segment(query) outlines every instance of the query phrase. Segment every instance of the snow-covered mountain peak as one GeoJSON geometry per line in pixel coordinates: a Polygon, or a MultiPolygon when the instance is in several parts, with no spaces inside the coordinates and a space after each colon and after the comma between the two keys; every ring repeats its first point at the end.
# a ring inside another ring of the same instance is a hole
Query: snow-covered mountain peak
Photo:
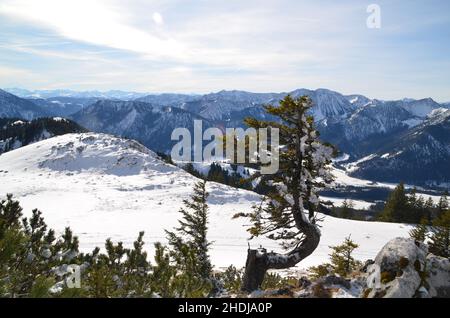
{"type": "Polygon", "coordinates": [[[372,103],[372,100],[368,98],[365,96],[357,94],[351,94],[353,95],[349,95],[345,96],[350,103],[358,108],[360,108],[372,103]]]}
{"type": "Polygon", "coordinates": [[[2,161],[5,166],[12,167],[16,170],[51,170],[49,171],[79,173],[88,171],[103,174],[109,174],[123,176],[140,174],[150,170],[154,172],[169,173],[179,168],[168,165],[158,159],[156,154],[137,142],[104,134],[90,133],[82,133],[80,134],[68,134],[48,139],[16,150],[2,155],[2,161]]]}
{"type": "Polygon", "coordinates": [[[442,106],[436,102],[431,98],[423,98],[425,99],[415,100],[406,100],[398,101],[403,104],[401,105],[404,109],[408,111],[413,115],[419,117],[424,118],[434,110],[439,108],[442,106]]]}

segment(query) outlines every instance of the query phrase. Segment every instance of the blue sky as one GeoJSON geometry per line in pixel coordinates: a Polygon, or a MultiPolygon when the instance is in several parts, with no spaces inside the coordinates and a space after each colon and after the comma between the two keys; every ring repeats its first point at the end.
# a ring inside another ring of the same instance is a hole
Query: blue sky
{"type": "Polygon", "coordinates": [[[117,89],[147,92],[190,92],[203,93],[225,89],[236,89],[260,92],[288,91],[298,88],[328,88],[348,94],[359,93],[375,98],[388,99],[432,97],[438,101],[450,101],[450,1],[400,0],[395,1],[333,0],[306,1],[292,0],[154,0],[133,0],[127,1],[105,0],[0,0],[0,87],[20,87],[30,89],[49,89],[102,90],[117,89]],[[381,7],[381,29],[367,28],[367,6],[374,3],[381,7]]]}

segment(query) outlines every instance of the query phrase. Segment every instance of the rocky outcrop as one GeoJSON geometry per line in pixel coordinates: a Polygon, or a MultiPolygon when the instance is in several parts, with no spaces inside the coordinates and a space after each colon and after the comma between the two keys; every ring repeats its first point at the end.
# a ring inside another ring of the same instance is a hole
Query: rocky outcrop
{"type": "Polygon", "coordinates": [[[396,238],[386,244],[376,257],[373,264],[368,266],[367,271],[367,287],[364,291],[362,296],[370,298],[407,298],[418,297],[422,298],[435,297],[450,297],[450,265],[449,260],[428,253],[428,248],[425,244],[406,238],[396,238]]]}
{"type": "Polygon", "coordinates": [[[295,293],[296,297],[303,298],[357,298],[361,292],[365,285],[365,281],[363,277],[357,277],[350,279],[345,278],[338,275],[331,274],[320,278],[312,282],[304,278],[299,281],[299,286],[301,289],[299,292],[295,293]]]}
{"type": "Polygon", "coordinates": [[[427,282],[429,285],[429,293],[431,297],[450,298],[450,260],[448,259],[431,254],[427,256],[427,267],[426,265],[427,273],[427,282]]]}

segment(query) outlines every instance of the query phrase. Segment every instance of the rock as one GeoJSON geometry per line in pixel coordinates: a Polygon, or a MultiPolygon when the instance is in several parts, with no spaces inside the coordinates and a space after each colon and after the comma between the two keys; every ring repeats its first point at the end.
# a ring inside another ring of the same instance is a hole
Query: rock
{"type": "Polygon", "coordinates": [[[446,298],[450,298],[450,263],[449,259],[429,254],[426,259],[427,284],[429,285],[429,293],[431,297],[446,298]]]}
{"type": "Polygon", "coordinates": [[[356,280],[352,281],[336,275],[331,274],[324,277],[322,277],[312,282],[302,277],[299,282],[299,287],[302,284],[306,285],[303,289],[294,296],[301,298],[318,298],[345,297],[349,297],[353,298],[358,297],[361,288],[356,280]],[[351,285],[354,281],[354,286],[351,285]]]}
{"type": "Polygon", "coordinates": [[[293,292],[291,287],[284,287],[286,288],[282,288],[276,291],[275,295],[282,296],[290,296],[292,297],[294,293],[293,292]]]}
{"type": "Polygon", "coordinates": [[[360,270],[362,272],[366,273],[369,266],[373,264],[374,264],[374,260],[368,259],[370,260],[365,261],[363,265],[360,270]]]}
{"type": "Polygon", "coordinates": [[[396,238],[387,243],[377,255],[373,264],[368,266],[368,286],[371,290],[366,297],[373,298],[377,297],[390,298],[410,298],[419,296],[418,290],[424,282],[425,274],[425,267],[428,250],[427,246],[412,239],[404,238],[396,238]],[[374,277],[375,279],[375,287],[374,284],[374,277]]]}
{"type": "Polygon", "coordinates": [[[311,285],[311,281],[307,278],[306,277],[302,277],[299,279],[298,286],[299,288],[304,289],[310,286],[311,285]]]}
{"type": "Polygon", "coordinates": [[[339,276],[332,275],[328,275],[328,276],[322,278],[317,281],[320,283],[321,283],[326,286],[334,285],[337,286],[341,286],[347,289],[351,289],[350,280],[348,280],[339,276]]]}

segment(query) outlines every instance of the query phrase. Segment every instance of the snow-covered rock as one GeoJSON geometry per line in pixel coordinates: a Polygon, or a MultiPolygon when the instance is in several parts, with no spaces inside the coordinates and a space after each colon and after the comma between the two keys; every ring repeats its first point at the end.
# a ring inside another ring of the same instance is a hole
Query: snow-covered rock
{"type": "Polygon", "coordinates": [[[301,290],[295,293],[295,297],[302,298],[358,298],[365,286],[365,282],[363,277],[357,277],[350,279],[338,276],[339,275],[330,274],[320,278],[312,282],[304,278],[299,281],[299,286],[301,290]]]}
{"type": "Polygon", "coordinates": [[[373,264],[368,267],[367,287],[365,296],[371,298],[375,297],[392,298],[433,297],[450,297],[450,264],[449,260],[428,253],[428,249],[427,245],[409,238],[395,238],[386,244],[376,257],[373,264]]]}
{"type": "Polygon", "coordinates": [[[368,271],[370,280],[374,271],[379,271],[380,275],[380,286],[375,286],[368,295],[369,298],[374,297],[397,298],[411,298],[415,296],[421,284],[421,273],[424,272],[426,262],[427,248],[425,245],[418,243],[411,239],[403,238],[395,238],[385,245],[376,257],[373,264],[369,266],[368,271]]]}
{"type": "Polygon", "coordinates": [[[450,260],[448,259],[430,254],[427,257],[426,262],[427,278],[427,282],[429,286],[429,293],[431,297],[441,297],[450,298],[450,260]]]}

